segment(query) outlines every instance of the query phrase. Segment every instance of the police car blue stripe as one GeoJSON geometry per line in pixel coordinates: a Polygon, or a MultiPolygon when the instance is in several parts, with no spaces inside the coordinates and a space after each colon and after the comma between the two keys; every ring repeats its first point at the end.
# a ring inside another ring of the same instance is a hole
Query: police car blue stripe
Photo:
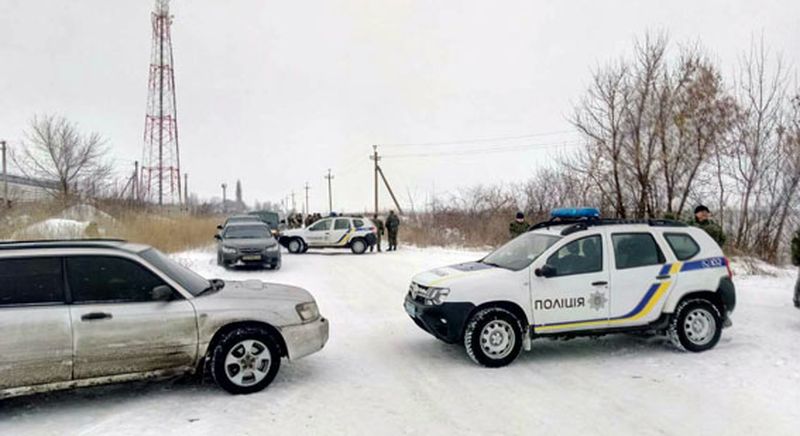
{"type": "Polygon", "coordinates": [[[662,268],[659,273],[659,275],[665,275],[669,274],[669,272],[672,266],[672,264],[665,264],[662,268]]]}
{"type": "Polygon", "coordinates": [[[684,263],[681,269],[681,272],[688,271],[710,268],[721,268],[726,266],[724,257],[714,257],[716,258],[711,258],[688,262],[684,263]]]}

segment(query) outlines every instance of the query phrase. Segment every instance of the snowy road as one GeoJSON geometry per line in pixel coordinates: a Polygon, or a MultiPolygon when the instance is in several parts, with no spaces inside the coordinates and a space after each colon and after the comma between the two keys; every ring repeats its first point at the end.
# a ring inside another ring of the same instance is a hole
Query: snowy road
{"type": "Polygon", "coordinates": [[[277,272],[225,271],[215,265],[212,252],[192,252],[177,257],[204,275],[231,279],[260,278],[304,286],[315,294],[323,314],[331,320],[331,340],[323,351],[302,360],[284,364],[274,383],[264,392],[247,396],[232,396],[215,387],[182,380],[163,383],[136,383],[0,401],[0,435],[52,434],[57,435],[135,435],[436,434],[567,434],[796,435],[800,429],[800,312],[791,306],[792,277],[737,277],[739,304],[733,317],[734,327],[725,331],[718,348],[702,354],[681,353],[665,346],[661,340],[617,335],[597,340],[581,339],[566,342],[538,341],[510,367],[492,370],[473,365],[460,347],[443,344],[417,328],[404,313],[401,302],[412,274],[424,269],[477,258],[475,254],[437,250],[409,250],[379,255],[354,256],[343,252],[284,257],[284,268],[277,272]]]}

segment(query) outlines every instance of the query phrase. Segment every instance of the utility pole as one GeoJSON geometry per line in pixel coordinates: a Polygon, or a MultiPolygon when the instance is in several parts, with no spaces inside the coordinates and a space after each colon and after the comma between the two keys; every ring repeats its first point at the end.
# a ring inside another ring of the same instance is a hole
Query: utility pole
{"type": "Polygon", "coordinates": [[[222,183],[221,185],[222,191],[222,209],[223,213],[226,213],[226,191],[227,185],[226,183],[222,183]]]}
{"type": "Polygon", "coordinates": [[[377,145],[373,145],[373,153],[369,158],[374,161],[374,211],[375,215],[378,215],[379,209],[379,176],[383,181],[397,209],[398,213],[402,214],[402,210],[388,182],[379,164],[381,158],[377,151],[377,145]]]}
{"type": "Polygon", "coordinates": [[[295,193],[293,189],[291,192],[291,201],[292,211],[293,213],[296,212],[295,193]]]}
{"type": "Polygon", "coordinates": [[[328,174],[324,177],[327,179],[328,183],[328,188],[329,210],[329,214],[332,214],[332,186],[331,182],[334,177],[331,173],[331,169],[328,169],[328,174]]]}
{"type": "Polygon", "coordinates": [[[184,191],[184,201],[185,207],[187,211],[189,210],[188,193],[188,173],[184,172],[184,187],[183,185],[184,191]]]}
{"type": "Polygon", "coordinates": [[[134,162],[133,184],[132,191],[132,197],[134,202],[138,201],[140,196],[139,187],[139,162],[138,160],[134,162]]]}
{"type": "Polygon", "coordinates": [[[10,207],[10,202],[8,196],[8,184],[7,161],[7,144],[5,140],[0,140],[0,147],[2,147],[2,161],[3,181],[4,185],[3,192],[3,200],[6,207],[10,207]]]}
{"type": "Polygon", "coordinates": [[[380,159],[377,150],[377,145],[373,145],[373,155],[369,158],[374,161],[374,214],[377,216],[379,212],[379,185],[378,174],[379,168],[378,163],[380,159]]]}
{"type": "Polygon", "coordinates": [[[310,215],[309,202],[309,193],[310,187],[308,183],[309,182],[306,182],[304,187],[305,193],[305,211],[306,215],[310,215]]]}

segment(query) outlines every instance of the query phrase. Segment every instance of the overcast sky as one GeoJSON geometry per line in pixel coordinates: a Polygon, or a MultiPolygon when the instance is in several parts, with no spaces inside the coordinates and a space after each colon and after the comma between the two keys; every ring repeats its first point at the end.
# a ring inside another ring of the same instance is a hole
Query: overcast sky
{"type": "MultiPolygon", "coordinates": [[[[796,0],[744,0],[428,1],[354,1],[173,0],[173,38],[182,166],[190,178],[190,190],[204,197],[220,196],[220,183],[242,181],[245,200],[277,201],[295,190],[299,209],[304,182],[311,183],[311,210],[328,210],[324,174],[332,168],[335,210],[361,211],[372,204],[371,145],[466,141],[458,144],[425,146],[382,146],[383,167],[402,204],[423,204],[432,191],[440,194],[480,183],[513,183],[525,180],[537,166],[546,165],[576,142],[567,118],[588,84],[593,67],[629,53],[633,40],[649,30],[667,30],[675,43],[700,41],[730,75],[753,37],[761,38],[794,69],[800,64],[800,2],[796,0]],[[471,142],[475,138],[518,137],[518,139],[471,142]]],[[[127,171],[141,157],[150,45],[150,0],[0,0],[0,136],[16,147],[33,114],[58,113],[107,138],[118,167],[127,171]]]]}

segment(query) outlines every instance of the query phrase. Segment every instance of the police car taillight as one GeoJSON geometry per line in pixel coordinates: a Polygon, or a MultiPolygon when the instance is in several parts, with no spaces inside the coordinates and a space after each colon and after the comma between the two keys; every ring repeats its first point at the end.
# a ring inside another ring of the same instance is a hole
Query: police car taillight
{"type": "Polygon", "coordinates": [[[370,232],[377,234],[377,228],[375,227],[371,227],[369,228],[370,232]]]}
{"type": "Polygon", "coordinates": [[[727,257],[723,257],[724,261],[728,274],[729,278],[731,278],[732,279],[734,274],[730,266],[730,261],[727,257]]]}

